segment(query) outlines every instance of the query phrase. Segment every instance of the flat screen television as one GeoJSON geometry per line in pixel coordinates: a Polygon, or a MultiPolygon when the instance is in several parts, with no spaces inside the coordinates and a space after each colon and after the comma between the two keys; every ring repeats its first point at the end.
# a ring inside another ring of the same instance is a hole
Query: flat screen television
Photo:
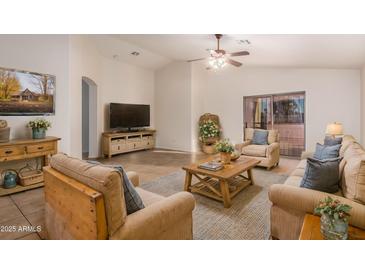
{"type": "Polygon", "coordinates": [[[110,123],[110,129],[127,128],[130,130],[134,128],[145,127],[150,126],[150,105],[131,104],[110,103],[109,111],[110,115],[109,119],[110,123]]]}

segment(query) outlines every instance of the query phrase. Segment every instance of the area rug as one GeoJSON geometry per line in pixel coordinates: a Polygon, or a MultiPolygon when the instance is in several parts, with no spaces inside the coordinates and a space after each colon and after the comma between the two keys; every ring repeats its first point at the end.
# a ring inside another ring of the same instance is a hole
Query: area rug
{"type": "MultiPolygon", "coordinates": [[[[286,175],[278,174],[273,173],[260,168],[253,169],[253,176],[255,181],[254,185],[249,186],[232,199],[232,206],[227,209],[223,207],[223,203],[214,200],[197,194],[193,194],[196,200],[196,206],[193,213],[193,227],[194,239],[202,240],[205,239],[209,240],[226,239],[238,240],[259,239],[269,239],[270,233],[270,208],[271,204],[268,198],[268,190],[270,185],[284,183],[287,177],[286,175]]],[[[153,181],[142,183],[141,187],[146,190],[165,196],[169,196],[183,190],[185,173],[182,170],[169,175],[161,177],[153,181]]]]}

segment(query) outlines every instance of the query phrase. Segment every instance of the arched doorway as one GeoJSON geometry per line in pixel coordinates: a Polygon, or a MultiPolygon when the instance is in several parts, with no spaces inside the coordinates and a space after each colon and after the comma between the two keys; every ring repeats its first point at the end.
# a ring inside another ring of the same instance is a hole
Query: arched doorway
{"type": "Polygon", "coordinates": [[[96,83],[92,80],[86,77],[82,77],[82,139],[82,155],[83,159],[91,158],[95,158],[98,156],[97,133],[97,87],[96,83]]]}

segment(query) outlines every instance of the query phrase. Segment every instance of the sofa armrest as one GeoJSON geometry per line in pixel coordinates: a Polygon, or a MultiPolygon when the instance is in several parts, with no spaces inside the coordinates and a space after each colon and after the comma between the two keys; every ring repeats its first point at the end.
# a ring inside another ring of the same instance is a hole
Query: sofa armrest
{"type": "Polygon", "coordinates": [[[303,151],[301,154],[301,160],[306,159],[312,157],[313,157],[314,153],[313,151],[303,151]]]}
{"type": "Polygon", "coordinates": [[[244,147],[251,144],[251,140],[247,140],[242,143],[238,144],[235,145],[235,149],[241,153],[242,153],[242,151],[243,147],[244,147]]]}
{"type": "Polygon", "coordinates": [[[136,172],[132,171],[128,171],[127,173],[126,171],[127,176],[130,180],[134,186],[135,187],[139,186],[139,176],[136,172]]]}
{"type": "Polygon", "coordinates": [[[192,218],[192,212],[195,206],[195,200],[192,194],[187,192],[179,192],[160,201],[152,204],[143,209],[142,209],[127,216],[126,221],[122,227],[114,234],[120,239],[155,239],[164,232],[174,228],[181,220],[188,217],[192,218]]]}
{"type": "Polygon", "coordinates": [[[351,216],[349,220],[350,224],[365,230],[365,205],[355,202],[346,198],[323,192],[314,190],[287,185],[275,184],[270,187],[269,194],[269,198],[273,204],[279,207],[288,209],[292,209],[312,214],[314,213],[314,208],[318,205],[319,201],[324,199],[328,196],[340,200],[340,202],[350,205],[352,208],[350,212],[351,216]]]}

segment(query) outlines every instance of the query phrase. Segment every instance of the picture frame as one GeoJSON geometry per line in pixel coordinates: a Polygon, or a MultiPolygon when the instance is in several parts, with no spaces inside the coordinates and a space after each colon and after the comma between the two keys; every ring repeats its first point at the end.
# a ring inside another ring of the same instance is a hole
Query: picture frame
{"type": "Polygon", "coordinates": [[[0,116],[32,116],[55,115],[56,76],[53,75],[14,69],[0,67],[0,116]]]}

